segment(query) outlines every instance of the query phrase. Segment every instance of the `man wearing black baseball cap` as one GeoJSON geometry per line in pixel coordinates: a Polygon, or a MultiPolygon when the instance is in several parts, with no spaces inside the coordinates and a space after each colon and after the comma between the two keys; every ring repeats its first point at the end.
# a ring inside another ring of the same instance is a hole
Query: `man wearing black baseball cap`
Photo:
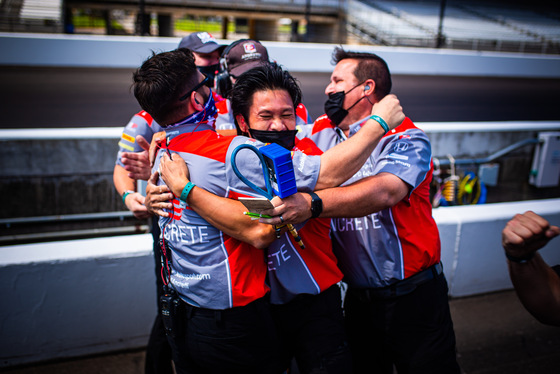
{"type": "Polygon", "coordinates": [[[224,60],[224,65],[232,77],[236,78],[243,73],[257,66],[268,63],[269,59],[267,49],[259,42],[255,40],[246,39],[242,39],[233,43],[228,48],[228,53],[224,52],[223,58],[224,60]]]}
{"type": "Polygon", "coordinates": [[[253,68],[270,62],[267,50],[259,41],[250,39],[240,39],[233,42],[223,50],[220,60],[220,66],[221,70],[219,74],[216,78],[216,90],[219,95],[226,98],[236,79],[243,73],[253,68]]]}
{"type": "Polygon", "coordinates": [[[226,46],[218,44],[215,38],[209,32],[194,32],[183,38],[179,44],[179,48],[187,48],[192,51],[195,57],[195,64],[200,72],[212,79],[212,86],[215,77],[220,68],[219,61],[221,53],[226,46]]]}

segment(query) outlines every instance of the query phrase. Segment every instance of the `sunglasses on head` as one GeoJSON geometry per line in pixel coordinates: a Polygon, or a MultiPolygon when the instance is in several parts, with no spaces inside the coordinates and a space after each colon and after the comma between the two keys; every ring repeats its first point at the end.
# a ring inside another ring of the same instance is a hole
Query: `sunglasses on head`
{"type": "Polygon", "coordinates": [[[203,86],[205,85],[210,88],[211,88],[211,78],[205,75],[204,74],[204,79],[198,84],[195,87],[190,90],[185,94],[179,98],[179,101],[183,101],[187,99],[192,93],[193,92],[199,89],[203,86]]]}

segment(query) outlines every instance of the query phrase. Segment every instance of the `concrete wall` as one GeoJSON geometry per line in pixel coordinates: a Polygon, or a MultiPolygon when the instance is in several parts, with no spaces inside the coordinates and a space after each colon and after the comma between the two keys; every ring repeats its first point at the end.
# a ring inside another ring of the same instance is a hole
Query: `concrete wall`
{"type": "MultiPolygon", "coordinates": [[[[560,225],[560,199],[543,200],[450,207],[441,207],[433,210],[433,215],[438,225],[442,247],[442,258],[445,273],[449,282],[451,296],[458,297],[474,295],[489,292],[512,288],[507,269],[506,262],[501,245],[501,231],[509,219],[516,214],[531,210],[546,217],[552,224],[560,225]]],[[[545,260],[550,264],[560,264],[560,238],[549,243],[541,252],[545,260]]]]}
{"type": "Polygon", "coordinates": [[[152,239],[150,234],[0,247],[0,294],[2,301],[0,316],[0,366],[8,366],[58,358],[78,356],[130,348],[145,346],[157,310],[152,239]]]}
{"type": "MultiPolygon", "coordinates": [[[[57,358],[70,357],[144,346],[147,342],[151,325],[156,312],[154,263],[151,251],[152,238],[150,234],[0,247],[0,294],[3,306],[0,311],[0,367],[57,358]]],[[[433,213],[439,228],[442,245],[442,258],[452,297],[468,296],[511,288],[505,259],[501,245],[500,231],[514,214],[532,210],[544,216],[553,224],[560,225],[560,199],[441,208],[435,209],[433,213]]],[[[554,239],[541,253],[549,264],[560,264],[560,239],[554,239]]]]}
{"type": "Polygon", "coordinates": [[[122,128],[84,128],[80,129],[52,129],[0,130],[0,168],[4,180],[0,185],[0,203],[4,207],[0,213],[0,218],[22,217],[121,211],[126,209],[114,187],[112,176],[122,128]]]}
{"type": "MultiPolygon", "coordinates": [[[[175,49],[181,38],[157,37],[138,37],[44,34],[28,34],[0,33],[0,65],[62,66],[85,67],[117,67],[124,68],[137,67],[151,55],[151,51],[159,52],[175,49]]],[[[516,77],[544,77],[556,78],[560,77],[560,56],[556,56],[468,51],[351,45],[347,49],[368,51],[377,53],[387,61],[393,74],[479,76],[516,77]]],[[[263,42],[269,52],[270,58],[285,66],[289,70],[295,72],[331,72],[333,68],[331,64],[331,54],[335,44],[263,42]]],[[[227,45],[232,40],[220,40],[227,45]]]]}

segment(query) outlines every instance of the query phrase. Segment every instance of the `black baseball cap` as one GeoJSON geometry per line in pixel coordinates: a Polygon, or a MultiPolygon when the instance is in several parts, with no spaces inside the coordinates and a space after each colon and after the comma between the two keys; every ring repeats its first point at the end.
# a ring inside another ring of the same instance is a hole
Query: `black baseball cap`
{"type": "Polygon", "coordinates": [[[210,53],[224,46],[217,43],[216,39],[208,32],[194,32],[189,35],[184,37],[180,42],[178,48],[189,48],[192,52],[201,53],[210,53]]]}
{"type": "Polygon", "coordinates": [[[269,58],[267,50],[261,43],[255,40],[247,39],[238,42],[229,48],[226,55],[224,56],[229,74],[237,77],[243,73],[257,66],[269,63],[269,58]]]}

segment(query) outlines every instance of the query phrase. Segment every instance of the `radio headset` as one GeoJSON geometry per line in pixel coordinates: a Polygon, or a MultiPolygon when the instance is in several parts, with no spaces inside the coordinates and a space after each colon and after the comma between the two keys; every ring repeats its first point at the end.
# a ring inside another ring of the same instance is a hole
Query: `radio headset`
{"type": "Polygon", "coordinates": [[[230,44],[224,49],[220,58],[220,73],[216,77],[216,89],[218,94],[223,97],[226,98],[232,88],[232,85],[229,72],[226,58],[228,54],[233,47],[241,42],[248,40],[249,39],[241,39],[230,44]]]}

